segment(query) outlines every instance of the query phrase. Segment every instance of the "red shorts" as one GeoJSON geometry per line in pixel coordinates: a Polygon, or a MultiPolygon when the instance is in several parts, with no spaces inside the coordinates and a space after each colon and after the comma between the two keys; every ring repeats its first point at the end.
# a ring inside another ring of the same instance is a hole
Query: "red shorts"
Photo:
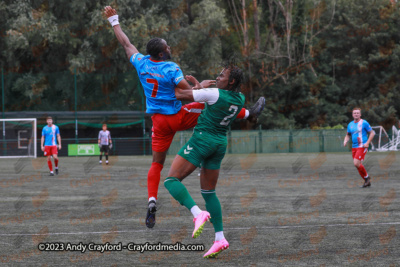
{"type": "Polygon", "coordinates": [[[152,129],[152,150],[156,152],[163,152],[168,150],[170,146],[174,136],[177,131],[181,131],[189,129],[195,127],[197,123],[198,118],[205,106],[205,105],[201,103],[194,102],[189,104],[182,106],[181,110],[176,114],[170,115],[158,114],[154,114],[152,117],[153,126],[152,129]]]}
{"type": "Polygon", "coordinates": [[[352,153],[353,159],[356,159],[362,161],[365,159],[365,156],[368,150],[368,148],[352,148],[352,153]]]}
{"type": "Polygon", "coordinates": [[[55,145],[53,146],[45,146],[44,155],[45,156],[50,156],[55,154],[56,156],[58,153],[57,146],[55,145]]]}

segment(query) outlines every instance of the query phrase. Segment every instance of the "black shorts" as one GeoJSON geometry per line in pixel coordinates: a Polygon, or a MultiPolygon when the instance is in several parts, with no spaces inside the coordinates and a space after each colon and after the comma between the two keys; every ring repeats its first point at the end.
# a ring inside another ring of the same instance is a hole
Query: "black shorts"
{"type": "Polygon", "coordinates": [[[103,152],[108,153],[110,149],[109,150],[109,145],[102,145],[100,149],[101,154],[103,152]]]}

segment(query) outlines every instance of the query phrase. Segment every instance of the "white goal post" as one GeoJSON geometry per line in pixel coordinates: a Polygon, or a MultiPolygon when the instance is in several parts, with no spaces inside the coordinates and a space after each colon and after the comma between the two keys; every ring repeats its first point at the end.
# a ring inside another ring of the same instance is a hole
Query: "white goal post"
{"type": "Polygon", "coordinates": [[[1,138],[0,139],[0,158],[10,158],[37,157],[37,118],[24,118],[22,119],[0,119],[1,138]]]}
{"type": "Polygon", "coordinates": [[[394,126],[392,126],[392,140],[389,139],[389,142],[383,146],[382,145],[381,151],[398,151],[400,146],[400,128],[399,130],[394,126]]]}
{"type": "Polygon", "coordinates": [[[377,151],[381,152],[382,151],[387,151],[387,149],[385,150],[384,147],[389,141],[390,140],[388,135],[384,128],[381,126],[374,126],[370,127],[375,131],[376,134],[371,143],[372,149],[372,151],[377,151]]]}

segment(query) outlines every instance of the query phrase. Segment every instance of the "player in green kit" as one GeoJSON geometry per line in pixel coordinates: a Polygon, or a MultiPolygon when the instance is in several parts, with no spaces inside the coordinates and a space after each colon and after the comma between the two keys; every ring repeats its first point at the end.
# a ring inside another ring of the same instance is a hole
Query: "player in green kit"
{"type": "MultiPolygon", "coordinates": [[[[190,210],[194,217],[195,228],[192,235],[193,238],[198,237],[201,233],[207,220],[211,219],[215,232],[215,242],[208,252],[203,256],[206,258],[216,257],[220,252],[229,247],[229,244],[225,238],[223,232],[222,212],[220,203],[216,195],[215,190],[219,174],[220,165],[226,151],[227,145],[227,139],[226,135],[228,127],[243,107],[245,100],[244,95],[239,92],[243,77],[243,73],[241,69],[233,65],[227,65],[216,79],[216,88],[196,90],[182,90],[176,89],[176,97],[180,99],[199,102],[205,102],[206,106],[198,119],[197,125],[191,138],[179,152],[172,164],[168,176],[164,182],[165,187],[176,200],[190,210]],[[195,170],[201,164],[202,167],[200,177],[201,193],[205,201],[206,211],[202,211],[196,204],[181,181],[195,170]]],[[[186,79],[196,84],[195,88],[200,86],[198,82],[194,77],[186,76],[186,79]]],[[[265,98],[260,99],[265,103],[265,98]]]]}

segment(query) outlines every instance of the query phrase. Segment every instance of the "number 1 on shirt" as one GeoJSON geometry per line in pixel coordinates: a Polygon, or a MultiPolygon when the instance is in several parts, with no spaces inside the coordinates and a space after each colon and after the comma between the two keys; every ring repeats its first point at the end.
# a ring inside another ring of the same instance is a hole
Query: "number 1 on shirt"
{"type": "Polygon", "coordinates": [[[147,78],[146,81],[147,83],[155,85],[153,87],[153,88],[152,92],[151,97],[153,97],[153,98],[157,96],[158,86],[158,81],[155,79],[147,78]]]}

